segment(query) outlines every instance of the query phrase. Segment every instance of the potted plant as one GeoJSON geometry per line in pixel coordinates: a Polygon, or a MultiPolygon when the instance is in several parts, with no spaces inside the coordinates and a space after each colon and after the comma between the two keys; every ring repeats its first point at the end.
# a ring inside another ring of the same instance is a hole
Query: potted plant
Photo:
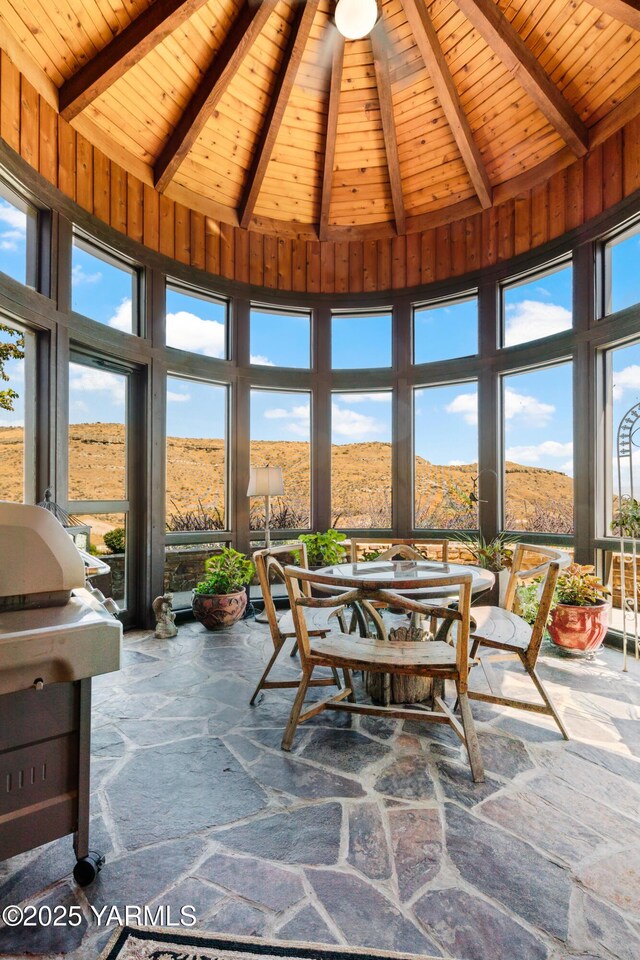
{"type": "Polygon", "coordinates": [[[311,569],[334,565],[344,560],[346,556],[346,550],[342,543],[346,539],[346,535],[331,528],[324,533],[301,534],[299,540],[305,543],[307,551],[307,561],[311,569]]]}
{"type": "Polygon", "coordinates": [[[594,573],[594,567],[589,565],[581,565],[574,563],[561,572],[558,578],[548,630],[553,643],[569,651],[583,653],[593,653],[602,643],[607,631],[609,616],[609,605],[606,599],[610,591],[594,573]]]}
{"type": "Polygon", "coordinates": [[[500,605],[505,595],[509,577],[509,571],[513,554],[513,546],[518,537],[502,532],[488,542],[481,534],[475,536],[461,535],[456,538],[473,557],[477,565],[496,574],[496,582],[491,590],[482,595],[479,602],[483,605],[500,605]]]}
{"type": "Polygon", "coordinates": [[[622,537],[634,539],[640,538],[640,504],[637,499],[625,495],[620,502],[618,510],[615,513],[611,525],[611,530],[622,537]]]}
{"type": "Polygon", "coordinates": [[[244,554],[233,549],[225,547],[204,562],[206,577],[196,585],[192,595],[192,608],[195,618],[210,630],[220,629],[236,622],[243,616],[247,603],[247,595],[245,587],[251,581],[254,571],[253,563],[244,554]]]}

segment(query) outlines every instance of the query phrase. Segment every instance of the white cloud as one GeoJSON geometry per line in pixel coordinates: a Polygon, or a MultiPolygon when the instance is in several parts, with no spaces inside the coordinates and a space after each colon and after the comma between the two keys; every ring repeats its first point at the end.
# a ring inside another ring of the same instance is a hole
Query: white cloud
{"type": "Polygon", "coordinates": [[[0,199],[0,223],[5,224],[17,232],[22,236],[26,236],[26,226],[27,218],[25,213],[0,199]]]}
{"type": "Polygon", "coordinates": [[[253,364],[258,365],[275,366],[274,362],[270,360],[265,356],[260,354],[255,355],[251,353],[250,358],[250,363],[253,364]]]}
{"type": "Polygon", "coordinates": [[[72,286],[79,286],[85,284],[94,284],[98,282],[102,279],[102,274],[99,270],[94,273],[86,273],[81,264],[76,264],[72,270],[72,286]]]}
{"type": "Polygon", "coordinates": [[[448,465],[451,466],[460,466],[464,465],[465,462],[461,460],[457,459],[452,459],[454,460],[449,460],[448,465]]]}
{"type": "Polygon", "coordinates": [[[546,425],[550,420],[555,412],[555,406],[543,402],[532,396],[520,393],[507,387],[504,392],[504,415],[506,420],[511,420],[517,417],[524,421],[529,427],[540,427],[546,425]]]}
{"type": "Polygon", "coordinates": [[[113,328],[130,333],[132,329],[132,302],[130,298],[124,298],[121,302],[113,315],[108,321],[108,325],[113,328]]]}
{"type": "Polygon", "coordinates": [[[524,300],[518,303],[509,305],[506,312],[505,335],[505,345],[510,346],[549,336],[570,328],[572,323],[572,313],[564,307],[556,304],[532,300],[524,300]]]}
{"type": "Polygon", "coordinates": [[[478,403],[477,392],[465,393],[457,395],[445,408],[448,413],[460,414],[466,422],[471,425],[476,425],[478,421],[478,403]]]}
{"type": "Polygon", "coordinates": [[[181,393],[173,391],[167,391],[167,402],[175,402],[179,403],[191,401],[191,395],[187,393],[181,393]]]}
{"type": "Polygon", "coordinates": [[[385,429],[384,425],[373,417],[340,406],[336,403],[332,403],[332,431],[335,436],[348,438],[356,442],[384,433],[385,429]]]}
{"type": "Polygon", "coordinates": [[[640,365],[631,365],[613,374],[613,400],[620,400],[626,390],[640,390],[640,365]]]}
{"type": "MultiPolygon", "coordinates": [[[[516,446],[509,448],[505,451],[505,458],[516,463],[529,464],[539,463],[541,460],[553,458],[563,458],[571,457],[573,452],[573,446],[572,442],[568,442],[562,443],[557,441],[549,440],[536,445],[528,445],[516,446]]],[[[566,463],[565,463],[561,469],[565,469],[566,463]]],[[[568,461],[572,466],[572,459],[568,461]]]]}
{"type": "Polygon", "coordinates": [[[223,358],[225,354],[225,327],[223,323],[211,320],[205,320],[188,311],[179,311],[175,313],[168,313],[166,317],[166,324],[167,342],[172,346],[188,351],[203,354],[214,357],[223,358]]]}
{"type": "Polygon", "coordinates": [[[126,384],[125,378],[106,371],[88,367],[79,369],[74,367],[70,379],[70,388],[74,393],[83,392],[94,394],[107,394],[112,404],[117,405],[123,405],[125,400],[126,384]]]}
{"type": "Polygon", "coordinates": [[[265,410],[263,416],[267,419],[309,419],[310,409],[309,404],[305,404],[296,406],[290,409],[280,408],[269,408],[265,410]]]}
{"type": "Polygon", "coordinates": [[[25,234],[19,230],[10,230],[0,233],[0,250],[11,252],[18,250],[19,246],[24,240],[25,234]]]}

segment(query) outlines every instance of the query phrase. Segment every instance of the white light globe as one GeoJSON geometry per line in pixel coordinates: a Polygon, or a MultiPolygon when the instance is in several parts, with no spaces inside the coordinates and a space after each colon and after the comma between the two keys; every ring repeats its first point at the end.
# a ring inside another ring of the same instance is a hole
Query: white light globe
{"type": "Polygon", "coordinates": [[[335,11],[335,22],[340,33],[348,40],[358,40],[368,35],[374,27],[378,17],[378,11],[377,0],[338,0],[335,11]]]}

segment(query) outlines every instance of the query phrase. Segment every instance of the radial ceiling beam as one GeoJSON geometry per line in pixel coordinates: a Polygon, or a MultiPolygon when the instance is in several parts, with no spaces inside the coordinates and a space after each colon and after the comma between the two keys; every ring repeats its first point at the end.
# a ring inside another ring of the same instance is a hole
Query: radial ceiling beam
{"type": "Polygon", "coordinates": [[[492,188],[478,147],[473,137],[472,131],[463,109],[434,27],[423,0],[404,0],[404,9],[422,57],[430,74],[436,94],[444,112],[477,195],[484,209],[492,206],[492,188]]]}
{"type": "Polygon", "coordinates": [[[320,241],[326,239],[331,201],[335,156],[336,140],[339,111],[339,106],[344,60],[344,39],[336,29],[327,107],[327,119],[319,225],[319,235],[320,241]]]}
{"type": "Polygon", "coordinates": [[[154,164],[154,182],[156,189],[162,192],[166,189],[195,142],[251,47],[259,35],[278,0],[263,0],[257,3],[253,0],[246,0],[235,19],[226,38],[179,119],[172,133],[154,164]]]}
{"type": "Polygon", "coordinates": [[[399,235],[405,233],[406,223],[394,114],[392,102],[388,60],[388,41],[382,20],[379,20],[371,35],[371,41],[385,147],[396,230],[399,235]]]}
{"type": "Polygon", "coordinates": [[[242,227],[247,227],[251,220],[289,99],[320,0],[302,0],[298,3],[284,56],[267,111],[263,121],[251,166],[248,172],[238,212],[239,222],[242,227]]]}
{"type": "Polygon", "coordinates": [[[637,0],[612,0],[588,0],[589,3],[597,9],[609,15],[615,19],[639,31],[640,31],[640,2],[637,0]]]}
{"type": "Polygon", "coordinates": [[[457,5],[478,32],[499,57],[543,114],[577,156],[584,156],[588,148],[588,131],[571,106],[551,81],[532,52],[496,5],[494,0],[457,0],[457,5]]]}
{"type": "Polygon", "coordinates": [[[156,0],[112,40],[94,57],[85,64],[61,86],[59,93],[59,108],[63,118],[69,121],[75,117],[161,42],[209,0],[156,0]]]}

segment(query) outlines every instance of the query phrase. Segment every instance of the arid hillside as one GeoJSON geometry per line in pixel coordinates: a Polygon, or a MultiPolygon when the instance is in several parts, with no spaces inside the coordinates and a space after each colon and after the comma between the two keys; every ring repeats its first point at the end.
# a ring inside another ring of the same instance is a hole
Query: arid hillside
{"type": "MultiPolygon", "coordinates": [[[[388,443],[365,442],[333,446],[331,460],[332,492],[332,520],[339,526],[385,527],[391,522],[391,449],[388,443]]],[[[222,440],[169,438],[167,472],[167,512],[170,523],[178,530],[186,516],[215,518],[221,505],[225,470],[222,440]]],[[[126,465],[124,427],[114,424],[80,424],[70,427],[69,486],[71,500],[120,499],[126,497],[126,465]]],[[[571,524],[572,478],[554,471],[508,463],[506,474],[507,512],[508,527],[569,533],[571,524]]],[[[451,466],[437,465],[416,457],[416,516],[419,527],[456,528],[475,526],[477,514],[469,499],[477,469],[477,464],[451,466]]],[[[308,444],[302,441],[260,442],[251,443],[251,462],[256,465],[270,463],[284,466],[286,497],[274,502],[274,526],[306,526],[308,522],[310,473],[308,444]]],[[[19,428],[0,428],[0,498],[17,499],[20,495],[23,455],[23,431],[19,428]]],[[[261,499],[251,501],[256,525],[261,526],[261,499]]],[[[107,518],[102,518],[99,527],[101,533],[107,518]]]]}

